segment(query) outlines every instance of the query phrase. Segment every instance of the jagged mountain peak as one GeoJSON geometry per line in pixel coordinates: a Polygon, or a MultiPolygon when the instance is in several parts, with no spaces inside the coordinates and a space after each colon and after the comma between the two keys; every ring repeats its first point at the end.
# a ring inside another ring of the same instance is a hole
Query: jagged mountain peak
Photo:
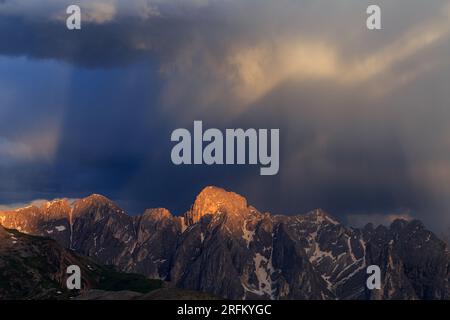
{"type": "Polygon", "coordinates": [[[160,220],[165,219],[169,219],[173,218],[173,216],[169,210],[165,208],[152,208],[150,209],[146,209],[143,215],[141,216],[143,217],[151,219],[160,220]]]}
{"type": "Polygon", "coordinates": [[[91,195],[86,197],[78,200],[74,202],[73,207],[78,209],[84,207],[105,207],[110,209],[118,213],[125,213],[123,209],[118,206],[115,202],[108,198],[102,195],[98,194],[93,194],[91,195]]]}
{"type": "Polygon", "coordinates": [[[392,230],[397,231],[401,230],[405,228],[409,228],[424,229],[425,227],[421,221],[416,219],[411,220],[407,220],[402,218],[397,218],[391,223],[390,228],[392,230]]]}
{"type": "Polygon", "coordinates": [[[314,220],[320,224],[325,223],[330,223],[336,225],[341,224],[337,219],[328,213],[324,210],[320,208],[318,208],[306,214],[306,216],[314,220]]]}
{"type": "Polygon", "coordinates": [[[86,202],[104,203],[112,203],[112,200],[102,195],[98,194],[92,194],[80,200],[86,202]]]}
{"type": "Polygon", "coordinates": [[[248,211],[247,200],[242,196],[236,193],[227,191],[221,188],[213,186],[208,186],[202,190],[196,198],[191,210],[187,212],[186,216],[187,224],[190,225],[197,223],[202,217],[209,214],[226,213],[232,216],[238,216],[248,211]]]}
{"type": "Polygon", "coordinates": [[[237,202],[246,207],[247,203],[246,199],[242,196],[234,192],[225,190],[225,189],[215,186],[208,186],[204,188],[198,195],[196,199],[196,203],[208,199],[213,201],[232,202],[237,202]]]}

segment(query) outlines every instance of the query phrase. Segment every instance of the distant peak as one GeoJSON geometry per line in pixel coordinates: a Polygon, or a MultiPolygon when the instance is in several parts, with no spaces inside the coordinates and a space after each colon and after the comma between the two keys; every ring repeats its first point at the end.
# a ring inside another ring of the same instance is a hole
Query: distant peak
{"type": "Polygon", "coordinates": [[[239,215],[242,211],[247,209],[247,202],[245,198],[233,192],[230,192],[218,187],[212,186],[208,186],[201,191],[197,197],[191,210],[186,215],[188,225],[196,223],[204,216],[208,214],[215,214],[223,211],[229,213],[236,215],[239,215]]]}
{"type": "Polygon", "coordinates": [[[172,218],[173,217],[169,210],[165,208],[153,208],[149,209],[146,209],[143,215],[143,217],[146,217],[154,219],[159,220],[170,218],[172,218]]]}
{"type": "Polygon", "coordinates": [[[113,201],[106,197],[102,195],[98,194],[93,194],[89,196],[82,199],[81,200],[81,201],[86,202],[106,203],[112,203],[113,201]]]}
{"type": "Polygon", "coordinates": [[[316,220],[317,221],[321,223],[323,222],[327,222],[336,225],[340,224],[334,217],[322,209],[321,208],[317,208],[308,214],[310,216],[314,216],[316,220]]]}
{"type": "Polygon", "coordinates": [[[109,201],[110,200],[106,197],[100,194],[94,194],[96,193],[92,194],[85,198],[86,199],[90,199],[105,200],[109,201]]]}
{"type": "Polygon", "coordinates": [[[329,215],[326,211],[321,208],[318,208],[314,210],[313,209],[312,213],[317,216],[321,216],[326,217],[324,216],[329,216],[329,215]]]}
{"type": "Polygon", "coordinates": [[[93,194],[89,196],[79,200],[74,203],[74,208],[77,207],[84,207],[88,206],[99,207],[107,207],[113,210],[118,213],[125,213],[115,202],[108,198],[102,195],[98,194],[93,194]]]}
{"type": "Polygon", "coordinates": [[[421,229],[425,229],[424,225],[420,220],[414,219],[409,220],[404,218],[397,218],[391,223],[390,228],[392,230],[400,230],[404,228],[416,229],[417,230],[421,229]]]}
{"type": "Polygon", "coordinates": [[[198,194],[197,199],[212,198],[216,198],[225,200],[238,201],[245,202],[245,206],[246,205],[246,201],[244,197],[234,192],[228,191],[222,188],[214,186],[207,186],[198,194]]]}

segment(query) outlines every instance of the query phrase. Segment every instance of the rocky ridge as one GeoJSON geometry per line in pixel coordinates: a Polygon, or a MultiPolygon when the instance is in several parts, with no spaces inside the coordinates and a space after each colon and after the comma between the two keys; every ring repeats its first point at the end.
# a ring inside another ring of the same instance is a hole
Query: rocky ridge
{"type": "Polygon", "coordinates": [[[7,227],[31,234],[50,237],[68,248],[106,264],[112,264],[124,271],[138,273],[172,282],[177,287],[206,292],[229,299],[450,299],[450,257],[447,245],[416,220],[410,221],[397,220],[389,227],[368,225],[361,229],[347,227],[322,210],[318,209],[303,215],[287,216],[262,213],[248,204],[243,196],[216,187],[206,187],[197,197],[191,208],[182,216],[173,216],[166,208],[149,209],[139,216],[129,216],[111,200],[97,194],[74,202],[62,199],[49,202],[40,207],[31,207],[0,213],[0,223],[7,227]],[[366,287],[366,267],[372,264],[379,265],[383,273],[381,290],[368,291],[366,287]]]}

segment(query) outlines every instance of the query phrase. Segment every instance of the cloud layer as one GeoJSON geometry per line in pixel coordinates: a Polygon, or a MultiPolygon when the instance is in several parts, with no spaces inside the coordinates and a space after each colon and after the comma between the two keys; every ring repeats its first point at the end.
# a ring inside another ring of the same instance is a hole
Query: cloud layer
{"type": "Polygon", "coordinates": [[[367,1],[348,0],[330,3],[324,0],[236,1],[177,0],[161,1],[81,1],[84,28],[79,32],[66,31],[64,22],[66,2],[6,0],[0,3],[0,123],[0,202],[15,202],[51,196],[78,197],[89,192],[105,193],[121,201],[135,212],[152,205],[165,205],[179,213],[186,209],[196,193],[206,184],[218,184],[249,196],[251,204],[276,213],[300,213],[320,206],[343,218],[368,215],[382,221],[377,215],[407,212],[435,228],[450,224],[450,90],[450,5],[444,0],[423,1],[415,0],[381,1],[383,30],[371,33],[365,27],[367,1]],[[170,132],[181,126],[190,128],[194,120],[202,120],[206,126],[224,128],[248,127],[281,129],[281,174],[272,178],[258,176],[257,168],[173,167],[170,162],[170,132]]]}

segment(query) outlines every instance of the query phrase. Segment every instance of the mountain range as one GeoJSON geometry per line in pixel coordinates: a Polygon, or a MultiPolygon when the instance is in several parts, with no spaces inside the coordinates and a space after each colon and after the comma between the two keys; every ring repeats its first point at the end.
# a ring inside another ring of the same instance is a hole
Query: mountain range
{"type": "Polygon", "coordinates": [[[183,216],[174,216],[165,208],[148,209],[142,215],[130,216],[115,203],[100,194],[77,200],[58,199],[41,205],[0,212],[0,224],[7,228],[31,235],[54,239],[61,247],[105,265],[112,265],[124,272],[144,275],[148,278],[165,280],[175,287],[208,293],[228,299],[450,299],[450,256],[448,246],[417,220],[396,220],[388,227],[369,224],[362,228],[347,227],[323,210],[317,209],[303,215],[275,215],[258,211],[242,196],[211,185],[201,191],[188,211],[183,216]],[[381,289],[369,290],[366,286],[368,265],[379,265],[382,274],[381,289]]]}

